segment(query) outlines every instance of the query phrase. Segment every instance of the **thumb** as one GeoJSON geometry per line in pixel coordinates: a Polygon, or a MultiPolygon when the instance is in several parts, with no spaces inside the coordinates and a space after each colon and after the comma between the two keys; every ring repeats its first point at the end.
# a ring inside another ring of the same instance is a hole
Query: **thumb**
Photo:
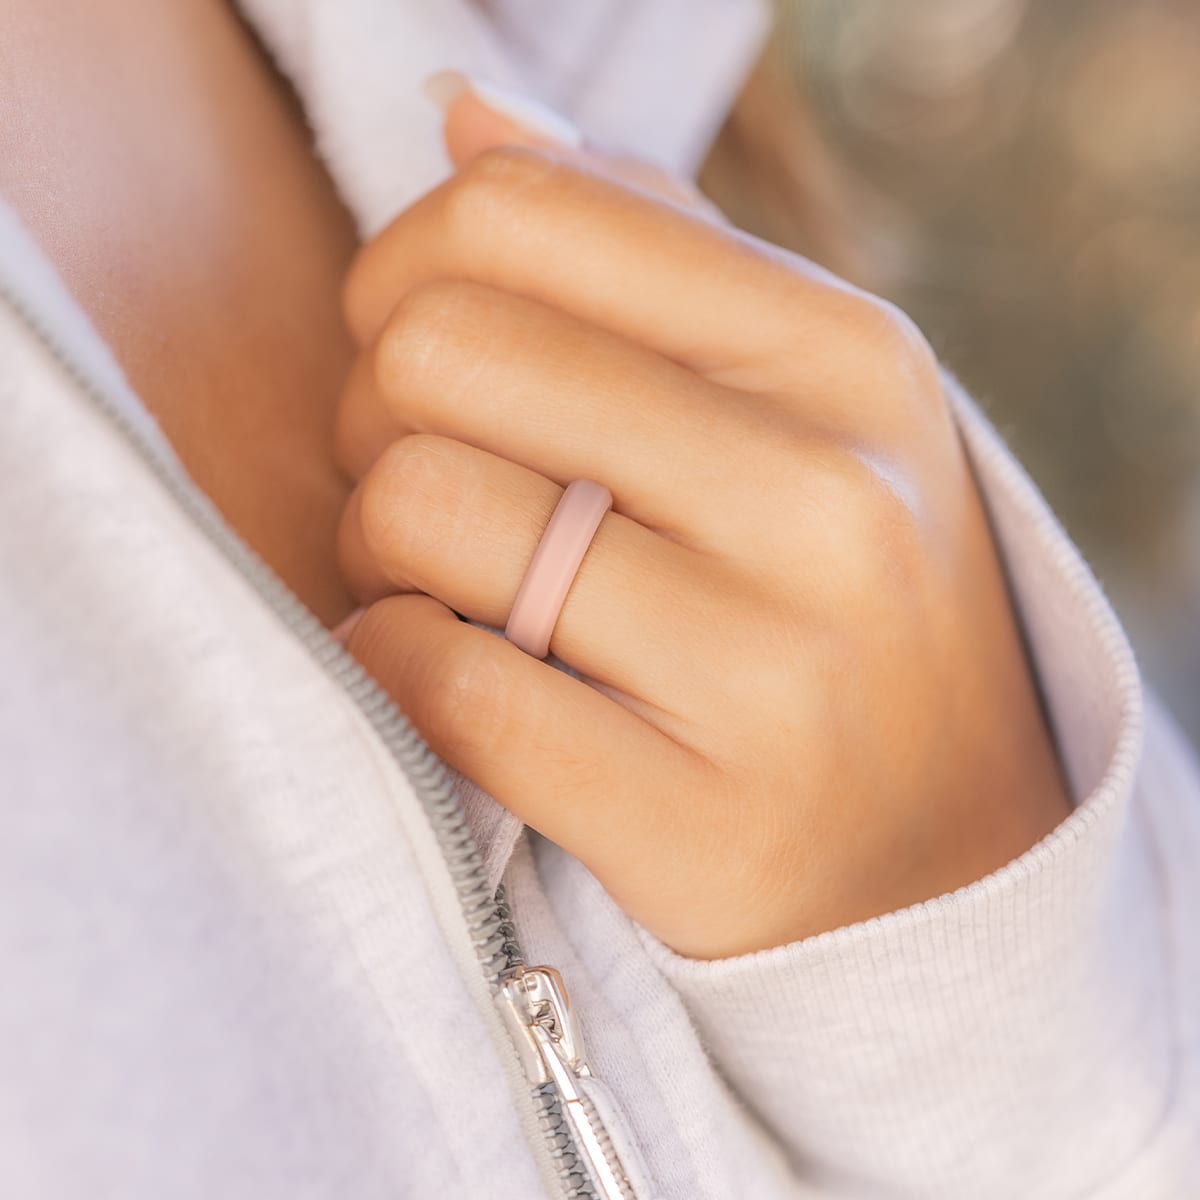
{"type": "Polygon", "coordinates": [[[456,70],[443,70],[426,79],[423,90],[444,111],[446,148],[455,167],[460,168],[485,149],[503,145],[555,148],[566,158],[619,182],[692,208],[715,220],[724,221],[723,215],[691,181],[679,178],[660,167],[633,156],[598,147],[584,137],[581,131],[563,116],[530,97],[456,70]]]}
{"type": "Polygon", "coordinates": [[[485,149],[501,145],[545,146],[571,150],[582,149],[584,142],[582,133],[568,120],[534,99],[456,70],[438,71],[424,82],[424,91],[445,113],[445,135],[447,150],[455,166],[460,167],[485,149]]]}

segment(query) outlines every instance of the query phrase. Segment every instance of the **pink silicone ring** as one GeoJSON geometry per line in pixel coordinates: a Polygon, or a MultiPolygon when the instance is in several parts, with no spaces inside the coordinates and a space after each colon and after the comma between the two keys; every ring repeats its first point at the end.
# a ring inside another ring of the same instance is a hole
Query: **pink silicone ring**
{"type": "Polygon", "coordinates": [[[567,595],[603,516],[612,506],[612,495],[607,487],[586,479],[577,479],[567,485],[545,529],[514,600],[505,629],[505,637],[538,660],[547,657],[551,637],[567,595]]]}

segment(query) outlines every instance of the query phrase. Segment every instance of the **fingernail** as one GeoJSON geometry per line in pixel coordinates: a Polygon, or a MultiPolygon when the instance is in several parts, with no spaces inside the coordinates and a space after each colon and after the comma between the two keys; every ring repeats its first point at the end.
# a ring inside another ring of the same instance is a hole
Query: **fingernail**
{"type": "Polygon", "coordinates": [[[365,608],[358,608],[347,616],[344,620],[331,630],[331,636],[345,647],[354,629],[365,613],[365,608]]]}
{"type": "Polygon", "coordinates": [[[577,148],[583,145],[583,136],[580,130],[562,116],[536,100],[497,84],[470,76],[458,70],[441,70],[428,77],[422,86],[425,94],[444,111],[464,92],[469,91],[488,107],[540,138],[569,147],[577,148]]]}

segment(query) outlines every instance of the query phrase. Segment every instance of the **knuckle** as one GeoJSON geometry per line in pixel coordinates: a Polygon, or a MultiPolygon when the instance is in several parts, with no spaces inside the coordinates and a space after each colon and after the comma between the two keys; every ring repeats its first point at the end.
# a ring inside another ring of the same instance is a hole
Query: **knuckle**
{"type": "Polygon", "coordinates": [[[361,484],[360,520],[362,536],[368,552],[377,560],[409,559],[424,555],[430,542],[438,536],[434,522],[426,519],[427,513],[439,511],[439,497],[445,490],[447,476],[451,467],[446,440],[431,434],[412,434],[393,443],[385,450],[361,484]]]}
{"type": "Polygon", "coordinates": [[[833,577],[840,602],[877,604],[881,594],[910,585],[917,576],[923,556],[923,537],[918,510],[907,493],[900,473],[856,454],[846,454],[825,474],[825,508],[831,516],[827,529],[832,542],[828,552],[839,567],[833,577]]]}
{"type": "Polygon", "coordinates": [[[539,186],[559,168],[553,159],[544,152],[531,147],[499,146],[486,149],[472,159],[458,174],[446,194],[444,213],[449,233],[460,241],[478,238],[481,233],[492,234],[498,226],[511,226],[514,221],[529,219],[529,190],[539,186]]]}
{"type": "Polygon", "coordinates": [[[392,310],[374,351],[373,366],[375,382],[384,396],[393,398],[410,390],[417,381],[426,377],[453,354],[470,322],[470,310],[474,287],[461,282],[441,279],[421,283],[406,291],[392,310]]]}
{"type": "Polygon", "coordinates": [[[860,540],[867,540],[880,547],[890,545],[895,538],[905,538],[913,531],[916,516],[897,485],[885,477],[878,464],[856,454],[846,456],[841,499],[855,529],[860,530],[860,540]]]}
{"type": "Polygon", "coordinates": [[[873,294],[857,293],[849,296],[843,306],[842,310],[850,335],[864,347],[884,354],[901,347],[906,348],[908,333],[904,323],[907,319],[901,310],[891,302],[873,294]]]}
{"type": "Polygon", "coordinates": [[[843,325],[855,361],[865,373],[865,383],[892,397],[905,396],[921,399],[940,395],[940,387],[929,385],[937,380],[936,355],[916,322],[894,303],[873,295],[859,293],[851,296],[842,306],[843,325]]]}
{"type": "Polygon", "coordinates": [[[429,727],[439,731],[439,739],[452,761],[480,761],[512,750],[505,714],[516,709],[504,699],[505,680],[492,646],[474,638],[456,638],[442,653],[430,657],[426,679],[421,681],[422,708],[429,727]]]}

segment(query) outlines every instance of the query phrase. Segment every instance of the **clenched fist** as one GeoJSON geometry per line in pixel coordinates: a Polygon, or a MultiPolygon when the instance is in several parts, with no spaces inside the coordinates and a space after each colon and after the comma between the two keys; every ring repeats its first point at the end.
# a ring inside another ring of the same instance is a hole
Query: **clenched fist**
{"type": "Polygon", "coordinates": [[[929,345],[905,315],[798,257],[727,227],[692,189],[628,158],[526,135],[467,93],[449,107],[448,140],[458,172],[397,217],[361,250],[345,286],[345,317],[362,350],[339,403],[338,454],[358,482],[341,526],[341,563],[365,609],[348,646],[397,701],[435,751],[541,832],[581,859],[634,919],[682,954],[710,959],[780,944],[928,898],[975,880],[1023,852],[1067,815],[1068,805],[989,529],[929,345]],[[581,476],[605,484],[614,495],[565,602],[550,648],[584,677],[583,683],[454,615],[502,628],[533,551],[566,483],[581,476]]]}

